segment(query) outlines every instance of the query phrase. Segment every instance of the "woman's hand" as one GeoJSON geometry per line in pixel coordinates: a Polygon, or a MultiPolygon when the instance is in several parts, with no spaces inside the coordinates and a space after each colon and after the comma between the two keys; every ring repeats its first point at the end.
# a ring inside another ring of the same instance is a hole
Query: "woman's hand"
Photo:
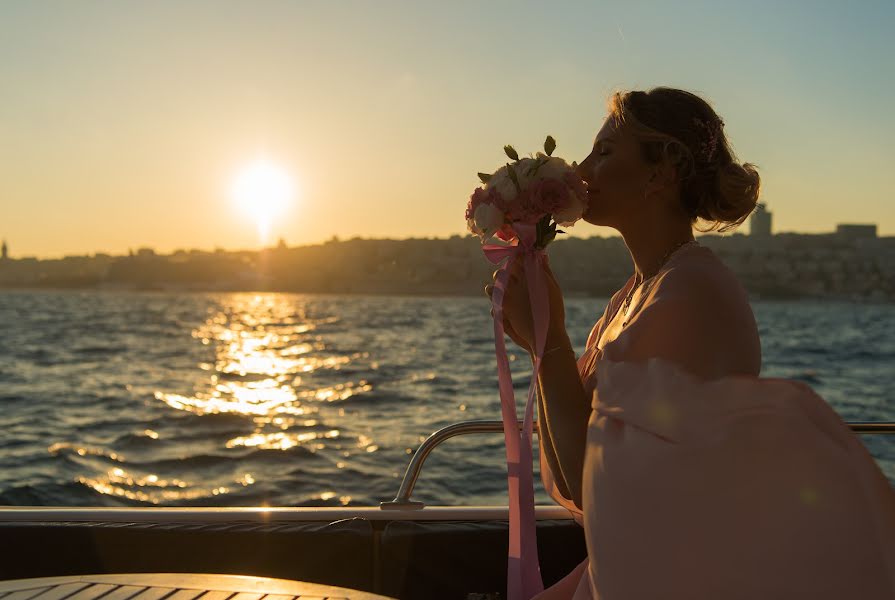
{"type": "MultiPolygon", "coordinates": [[[[515,343],[531,353],[534,346],[534,331],[531,307],[522,261],[520,257],[510,266],[507,287],[504,293],[503,310],[505,331],[515,343]]],[[[544,260],[543,266],[547,288],[550,315],[548,324],[547,343],[546,348],[559,334],[565,334],[565,315],[561,289],[548,263],[544,260]]],[[[494,285],[489,283],[485,288],[486,295],[492,296],[494,285]]],[[[496,280],[499,269],[493,273],[493,279],[496,280]]]]}

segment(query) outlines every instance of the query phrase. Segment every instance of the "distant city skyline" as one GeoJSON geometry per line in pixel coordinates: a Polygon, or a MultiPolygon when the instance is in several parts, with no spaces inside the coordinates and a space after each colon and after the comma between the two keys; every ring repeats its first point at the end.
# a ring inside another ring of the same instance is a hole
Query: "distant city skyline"
{"type": "MultiPolygon", "coordinates": [[[[762,200],[774,214],[774,232],[830,233],[840,223],[877,224],[879,236],[895,236],[895,206],[888,177],[895,123],[890,108],[895,89],[895,43],[888,26],[895,21],[895,4],[876,2],[837,6],[810,2],[579,2],[474,3],[308,2],[162,1],[124,6],[87,0],[72,5],[10,0],[0,4],[0,234],[7,239],[11,256],[57,257],[95,253],[126,254],[128,248],[151,247],[164,254],[180,248],[258,249],[284,238],[291,247],[353,237],[400,239],[465,235],[463,209],[482,172],[504,163],[503,144],[513,144],[523,155],[538,150],[548,133],[558,141],[556,155],[581,162],[605,116],[605,99],[615,90],[679,87],[701,95],[719,112],[739,160],[756,164],[762,177],[762,200]]],[[[570,237],[612,236],[616,231],[583,223],[568,229],[570,237]]]]}
{"type": "MultiPolygon", "coordinates": [[[[131,245],[119,252],[110,252],[99,250],[50,256],[12,254],[7,239],[0,237],[2,244],[2,258],[17,259],[26,258],[44,260],[53,260],[71,257],[98,256],[117,256],[134,255],[149,251],[158,255],[169,255],[181,252],[213,252],[217,251],[232,252],[252,252],[279,247],[297,248],[335,241],[348,241],[354,239],[392,241],[404,241],[426,239],[445,240],[456,236],[474,238],[468,231],[441,236],[408,236],[402,237],[346,236],[333,235],[326,239],[300,243],[291,243],[282,236],[264,246],[252,247],[198,247],[182,244],[172,248],[159,248],[145,244],[131,245]]],[[[832,230],[813,232],[785,231],[777,231],[773,229],[772,218],[773,211],[766,210],[763,203],[759,203],[746,225],[736,230],[725,233],[711,232],[695,232],[698,239],[701,235],[723,237],[742,235],[752,238],[780,235],[825,235],[836,234],[854,238],[891,238],[895,237],[880,235],[878,223],[837,223],[832,230]],[[760,229],[755,231],[757,221],[760,229]]],[[[570,236],[584,239],[622,237],[616,232],[608,235],[603,232],[596,232],[589,236],[570,236]]]]}
{"type": "MultiPolygon", "coordinates": [[[[284,244],[266,250],[192,250],[163,254],[146,247],[124,256],[70,256],[63,259],[0,259],[0,291],[30,289],[193,292],[219,291],[413,295],[481,295],[484,284],[492,279],[493,266],[483,257],[478,239],[456,235],[449,238],[404,240],[376,239],[331,240],[323,244],[289,247],[284,244]]],[[[831,234],[805,234],[705,235],[699,242],[714,252],[738,277],[752,297],[788,299],[798,298],[857,299],[886,302],[895,301],[895,236],[878,237],[875,225],[842,224],[831,234]]],[[[559,239],[548,247],[552,266],[566,296],[610,297],[629,276],[634,266],[620,236],[581,239],[559,239]]]]}

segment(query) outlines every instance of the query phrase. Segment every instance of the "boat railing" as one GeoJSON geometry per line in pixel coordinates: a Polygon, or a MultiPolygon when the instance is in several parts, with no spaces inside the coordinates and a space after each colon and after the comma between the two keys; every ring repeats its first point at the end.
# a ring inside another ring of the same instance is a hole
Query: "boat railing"
{"type": "MultiPolygon", "coordinates": [[[[380,508],[384,510],[415,510],[425,508],[425,503],[411,499],[412,492],[419,477],[424,463],[431,452],[439,445],[450,438],[461,435],[485,433],[500,433],[504,431],[502,421],[494,420],[475,420],[455,423],[438,430],[430,435],[419,447],[412,457],[406,470],[399,489],[394,499],[380,502],[380,508]]],[[[846,422],[855,434],[895,434],[895,422],[846,422]]],[[[518,426],[521,431],[523,425],[523,421],[518,421],[518,426]]],[[[533,427],[533,433],[537,435],[537,427],[533,427]]]]}

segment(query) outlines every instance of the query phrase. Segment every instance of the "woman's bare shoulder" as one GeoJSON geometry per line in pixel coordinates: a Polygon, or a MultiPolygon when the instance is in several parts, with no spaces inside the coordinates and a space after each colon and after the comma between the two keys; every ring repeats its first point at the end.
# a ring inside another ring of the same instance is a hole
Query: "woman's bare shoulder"
{"type": "Polygon", "coordinates": [[[676,261],[659,274],[641,309],[623,336],[618,336],[625,353],[637,361],[657,355],[673,360],[702,376],[709,377],[732,373],[746,373],[757,374],[760,369],[761,355],[757,327],[746,294],[735,275],[712,253],[694,253],[685,260],[676,261]]]}
{"type": "Polygon", "coordinates": [[[707,303],[717,308],[725,306],[738,307],[748,307],[748,296],[740,281],[730,268],[710,249],[703,247],[698,247],[699,252],[693,252],[679,260],[672,262],[658,277],[651,294],[662,299],[686,299],[688,304],[699,306],[707,303]]]}

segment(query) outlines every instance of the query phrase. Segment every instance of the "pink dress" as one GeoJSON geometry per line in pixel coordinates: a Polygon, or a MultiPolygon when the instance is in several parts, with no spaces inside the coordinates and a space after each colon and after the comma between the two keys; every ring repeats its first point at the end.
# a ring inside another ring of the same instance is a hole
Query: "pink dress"
{"type": "Polygon", "coordinates": [[[895,599],[895,492],[860,440],[820,396],[802,382],[734,373],[703,379],[682,368],[711,338],[692,330],[700,321],[681,318],[668,329],[651,320],[649,311],[662,316],[660,302],[673,303],[674,296],[659,289],[686,289],[688,271],[720,281],[746,307],[745,293],[710,249],[694,246],[670,259],[647,294],[631,303],[632,316],[622,334],[607,342],[601,339],[631,285],[631,279],[613,298],[592,331],[577,367],[592,404],[587,436],[580,508],[559,492],[542,449],[540,467],[545,490],[585,528],[589,557],[562,580],[535,597],[539,600],[723,599],[895,599]],[[624,336],[671,335],[675,325],[690,333],[669,346],[653,339],[651,347],[683,348],[679,361],[667,354],[642,360],[624,360],[626,348],[635,348],[624,336]]]}

